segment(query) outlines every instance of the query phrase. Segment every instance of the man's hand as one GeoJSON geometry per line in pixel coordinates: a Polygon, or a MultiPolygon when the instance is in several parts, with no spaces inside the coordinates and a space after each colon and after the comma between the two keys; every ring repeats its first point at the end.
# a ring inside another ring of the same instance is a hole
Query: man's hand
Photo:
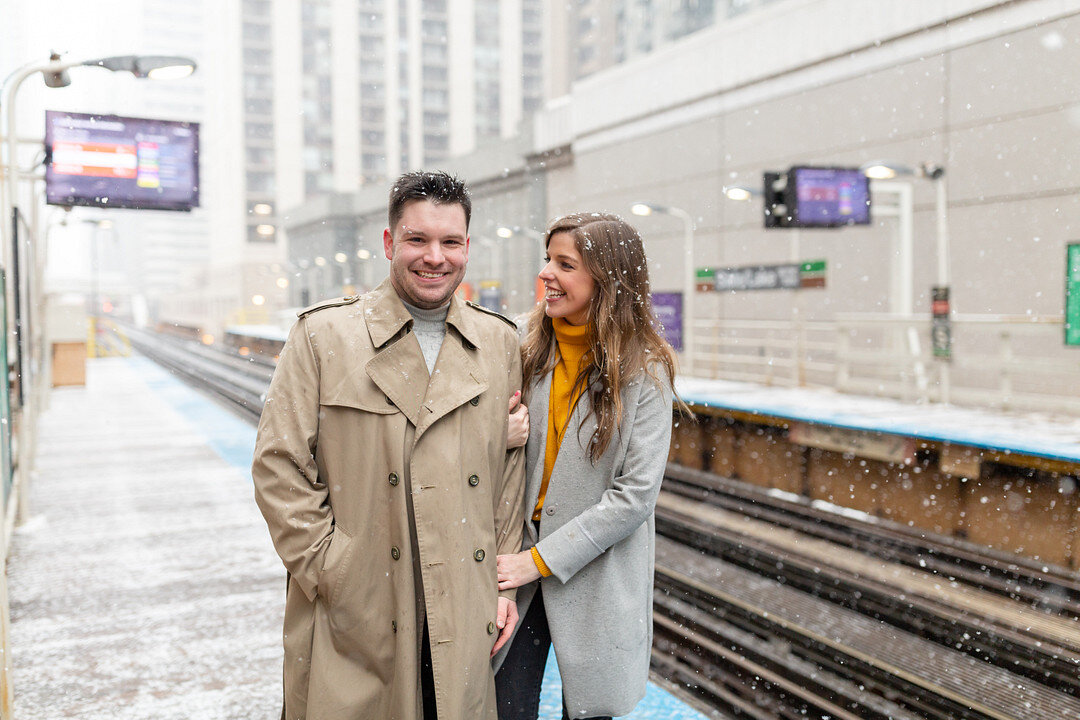
{"type": "Polygon", "coordinates": [[[521,392],[517,391],[511,398],[509,402],[509,418],[508,427],[507,450],[525,445],[529,435],[529,416],[527,407],[520,404],[521,392]]]}
{"type": "Polygon", "coordinates": [[[520,587],[541,577],[540,572],[533,559],[530,550],[513,554],[497,556],[497,573],[498,587],[499,591],[520,587]]]}
{"type": "Polygon", "coordinates": [[[491,658],[501,649],[510,638],[518,621],[518,613],[516,603],[508,598],[503,597],[499,597],[496,623],[496,627],[500,629],[499,635],[495,644],[491,652],[491,658]]]}

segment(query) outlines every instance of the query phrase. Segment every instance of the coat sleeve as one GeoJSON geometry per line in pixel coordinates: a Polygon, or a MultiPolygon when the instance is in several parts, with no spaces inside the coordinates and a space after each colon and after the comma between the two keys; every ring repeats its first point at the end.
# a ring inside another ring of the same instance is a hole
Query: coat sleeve
{"type": "Polygon", "coordinates": [[[653,513],[665,470],[671,433],[672,393],[669,383],[659,384],[647,374],[641,381],[642,385],[631,427],[622,430],[630,433],[621,470],[614,478],[612,487],[605,491],[598,502],[539,541],[536,547],[548,568],[559,581],[565,583],[578,571],[613,545],[631,534],[653,513]]]}
{"type": "Polygon", "coordinates": [[[315,598],[324,557],[334,526],[326,485],[319,478],[315,457],[319,417],[319,366],[312,346],[307,319],[302,317],[294,326],[282,351],[270,385],[258,428],[252,473],[256,501],[267,523],[274,545],[286,568],[310,600],[315,598]]]}
{"type": "MultiPolygon", "coordinates": [[[[524,534],[525,510],[524,503],[525,481],[525,446],[508,450],[505,455],[500,488],[495,497],[494,516],[495,520],[497,554],[513,554],[520,550],[524,534]]],[[[508,396],[522,388],[521,358],[516,337],[511,337],[508,351],[511,355],[510,371],[508,381],[508,396]]],[[[499,595],[514,600],[516,596],[516,589],[500,591],[499,595]]]]}

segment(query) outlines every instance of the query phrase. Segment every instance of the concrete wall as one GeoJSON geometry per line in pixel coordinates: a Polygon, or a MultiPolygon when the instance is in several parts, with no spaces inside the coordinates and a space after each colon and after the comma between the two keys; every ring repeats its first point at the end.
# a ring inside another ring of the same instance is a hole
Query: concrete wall
{"type": "MultiPolygon", "coordinates": [[[[618,104],[617,94],[640,98],[652,112],[609,111],[606,126],[578,105],[575,133],[572,168],[549,178],[549,215],[575,210],[605,209],[627,214],[632,201],[644,200],[683,208],[696,218],[696,266],[786,263],[792,256],[792,231],[763,229],[760,201],[737,203],[722,198],[721,187],[731,184],[761,185],[761,172],[798,163],[854,165],[886,157],[912,166],[927,160],[947,166],[954,312],[1060,315],[1065,242],[1080,235],[1080,197],[1072,158],[1080,157],[1080,104],[1074,87],[1080,78],[1080,3],[1026,3],[986,9],[953,26],[891,38],[754,81],[690,100],[662,88],[663,76],[678,86],[691,76],[707,87],[709,39],[696,36],[685,47],[595,76],[574,89],[588,107],[618,104]],[[668,106],[654,108],[654,94],[673,96],[668,106]],[[629,77],[639,80],[635,95],[629,77]]],[[[828,288],[800,294],[805,319],[828,319],[840,312],[889,312],[895,303],[895,220],[881,217],[868,227],[800,231],[799,258],[828,260],[828,288]]],[[[925,314],[937,272],[934,183],[914,178],[915,218],[914,309],[925,314]]],[[[646,236],[656,290],[679,289],[682,226],[674,217],[634,218],[646,236]]],[[[699,296],[699,315],[761,319],[790,317],[793,293],[778,291],[699,296]]],[[[777,53],[801,37],[823,31],[840,3],[821,2],[800,29],[779,18],[757,18],[758,40],[777,53]]],[[[726,32],[718,27],[711,39],[717,42],[726,32]]],[[[903,22],[879,32],[898,33],[903,22]]]]}

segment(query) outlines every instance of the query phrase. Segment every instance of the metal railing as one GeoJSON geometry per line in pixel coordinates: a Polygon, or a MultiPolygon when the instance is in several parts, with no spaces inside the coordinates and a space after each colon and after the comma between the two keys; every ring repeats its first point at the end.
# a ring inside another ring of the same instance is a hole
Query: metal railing
{"type": "Polygon", "coordinates": [[[952,315],[952,357],[948,361],[932,356],[930,337],[930,318],[881,314],[838,315],[834,321],[803,321],[728,319],[695,321],[692,330],[695,334],[694,358],[683,358],[683,372],[695,376],[791,387],[826,387],[855,394],[889,397],[914,402],[944,402],[1009,410],[1036,410],[1080,415],[1080,350],[1063,346],[1063,318],[989,315],[952,315]]]}

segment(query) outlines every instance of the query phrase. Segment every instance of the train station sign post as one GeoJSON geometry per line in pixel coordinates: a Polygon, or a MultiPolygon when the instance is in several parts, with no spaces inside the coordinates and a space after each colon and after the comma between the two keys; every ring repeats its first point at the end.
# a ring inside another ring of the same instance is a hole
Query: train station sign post
{"type": "Polygon", "coordinates": [[[932,310],[931,333],[933,356],[941,359],[948,360],[952,358],[952,338],[950,314],[950,296],[949,287],[932,287],[932,310]]]}
{"type": "Polygon", "coordinates": [[[1064,322],[1065,342],[1066,346],[1080,346],[1080,243],[1071,243],[1067,245],[1066,268],[1066,290],[1064,322]]]}

